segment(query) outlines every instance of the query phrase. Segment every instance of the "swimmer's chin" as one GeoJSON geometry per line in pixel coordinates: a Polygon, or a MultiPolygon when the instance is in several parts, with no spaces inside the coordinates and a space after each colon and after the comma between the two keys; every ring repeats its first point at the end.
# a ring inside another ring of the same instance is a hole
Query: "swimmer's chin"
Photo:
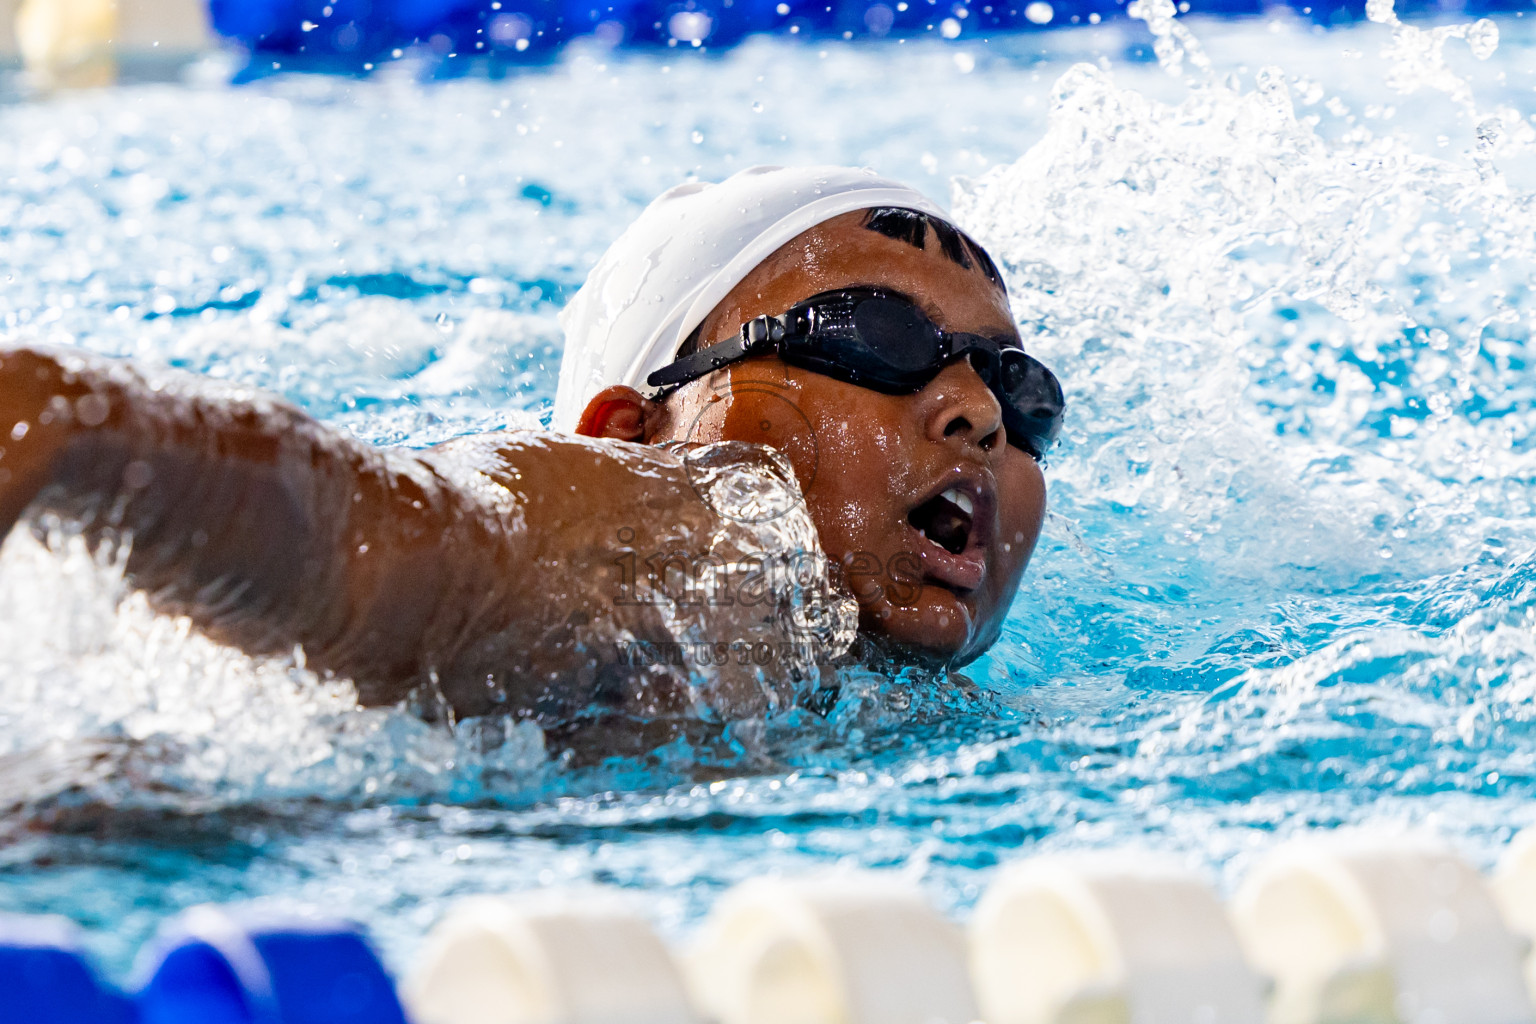
{"type": "Polygon", "coordinates": [[[1002,616],[977,614],[967,602],[943,587],[925,585],[916,604],[898,605],[884,600],[860,606],[859,634],[862,662],[875,658],[874,667],[888,669],[916,668],[934,672],[951,671],[975,661],[993,645],[1001,634],[1002,616]]]}

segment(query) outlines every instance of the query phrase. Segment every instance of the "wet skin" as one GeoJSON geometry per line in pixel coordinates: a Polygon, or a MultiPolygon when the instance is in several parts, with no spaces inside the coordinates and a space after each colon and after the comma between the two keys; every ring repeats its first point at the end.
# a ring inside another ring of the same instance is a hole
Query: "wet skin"
{"type": "MultiPolygon", "coordinates": [[[[760,714],[797,697],[789,681],[726,667],[706,687],[663,666],[630,664],[615,656],[615,638],[674,639],[656,607],[614,601],[616,535],[634,553],[690,551],[733,559],[751,548],[751,531],[722,519],[696,496],[681,457],[657,443],[732,440],[774,445],[787,453],[806,491],[807,509],[825,549],[843,562],[860,602],[861,630],[900,658],[946,667],[972,659],[994,640],[1040,529],[1045,484],[1033,459],[1003,442],[996,402],[967,364],[952,365],[916,396],[885,396],[759,358],[685,387],[659,407],[629,389],[607,389],[589,405],[582,429],[604,440],[524,431],[467,437],[423,451],[370,447],[269,396],[176,375],[149,376],[129,365],[72,351],[0,348],[0,538],[19,522],[56,514],[96,543],[132,538],[126,576],[162,611],[186,616],[212,637],[258,655],[303,652],[310,668],[356,680],[360,702],[384,706],[408,699],[428,717],[508,712],[569,733],[596,717],[627,722],[631,742],[650,747],[671,738],[645,724],[760,714]],[[969,541],[957,556],[936,546],[908,521],[913,509],[949,487],[961,487],[976,503],[969,541]]],[[[843,219],[812,231],[770,258],[710,315],[704,340],[722,340],[759,313],[777,313],[813,293],[858,283],[903,291],[947,329],[1011,336],[1007,299],[985,276],[843,219]]],[[[710,609],[713,638],[783,640],[768,611],[739,605],[710,609]]]]}
{"type": "MultiPolygon", "coordinates": [[[[256,655],[288,655],[301,646],[309,668],[354,679],[361,703],[386,706],[407,699],[427,718],[507,712],[561,730],[598,716],[646,721],[699,719],[698,699],[725,715],[753,715],[793,699],[791,689],[768,690],[730,664],[703,691],[664,666],[627,664],[613,646],[624,638],[672,639],[658,606],[616,600],[615,559],[623,547],[638,552],[700,552],[740,558],[744,531],[716,515],[695,495],[678,455],[651,447],[526,431],[467,437],[423,451],[375,448],[318,423],[284,401],[179,375],[148,376],[129,365],[67,352],[0,348],[0,537],[22,520],[52,514],[96,544],[131,538],[125,576],[162,612],[187,616],[208,635],[256,655]]],[[[770,608],[736,606],[719,610],[712,624],[724,639],[776,640],[770,608]]]]}
{"type": "MultiPolygon", "coordinates": [[[[610,387],[591,400],[579,429],[591,435],[648,442],[738,440],[772,445],[790,456],[826,554],[840,562],[860,604],[860,630],[898,658],[941,668],[966,664],[995,642],[1041,529],[1046,502],[1044,477],[1035,458],[1005,441],[998,402],[968,362],[953,363],[915,395],[888,395],[785,364],[774,355],[747,359],[685,386],[658,406],[628,388],[610,387]],[[976,506],[966,547],[956,555],[928,538],[911,522],[913,511],[953,486],[968,494],[976,506]]],[[[931,236],[923,250],[865,228],[863,211],[833,219],[799,236],[760,265],[713,310],[702,325],[702,344],[727,340],[756,315],[777,315],[816,293],[856,286],[876,286],[905,294],[942,328],[1019,342],[1006,295],[977,265],[968,269],[948,259],[931,236]]]]}

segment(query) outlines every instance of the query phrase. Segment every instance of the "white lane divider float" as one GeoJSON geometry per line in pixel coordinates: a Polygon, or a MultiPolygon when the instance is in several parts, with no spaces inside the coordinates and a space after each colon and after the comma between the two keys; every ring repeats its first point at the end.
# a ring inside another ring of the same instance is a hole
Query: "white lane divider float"
{"type": "Polygon", "coordinates": [[[1293,844],[1274,853],[1249,876],[1232,903],[1232,916],[1253,964],[1276,981],[1270,1019],[1273,1024],[1529,1024],[1534,1016],[1521,971],[1525,944],[1505,924],[1485,882],[1474,869],[1444,849],[1421,842],[1337,835],[1293,844]]]}
{"type": "Polygon", "coordinates": [[[1508,925],[1525,942],[1524,975],[1528,992],[1536,1000],[1536,955],[1531,951],[1536,942],[1536,828],[1528,828],[1517,835],[1506,850],[1491,880],[1491,888],[1508,925]]]}
{"type": "Polygon", "coordinates": [[[1002,871],[976,908],[969,942],[913,888],[888,875],[865,873],[743,883],[722,897],[684,956],[675,961],[660,939],[614,895],[594,893],[558,904],[481,897],[458,903],[430,938],[404,993],[415,1024],[951,1024],[1375,1024],[1535,1024],[1525,959],[1536,931],[1536,835],[1535,831],[1514,843],[1491,888],[1475,870],[1442,847],[1399,837],[1335,835],[1284,846],[1254,869],[1227,909],[1201,880],[1174,866],[1125,855],[1081,854],[1028,859],[1002,871]]]}
{"type": "Polygon", "coordinates": [[[10,34],[34,82],[45,89],[106,86],[116,79],[118,57],[184,59],[215,47],[206,0],[11,0],[0,0],[0,19],[15,11],[12,25],[0,26],[0,58],[6,57],[10,34]]]}
{"type": "Polygon", "coordinates": [[[971,963],[983,1017],[990,1024],[1264,1024],[1265,982],[1246,965],[1239,942],[1216,895],[1196,878],[1174,868],[1133,863],[1128,857],[1065,856],[1027,860],[1005,871],[981,899],[971,926],[971,963]]]}
{"type": "Polygon", "coordinates": [[[491,897],[470,898],[458,903],[433,932],[416,970],[407,980],[402,994],[415,1024],[697,1024],[677,968],[668,950],[645,922],[625,911],[617,899],[594,895],[560,904],[546,904],[491,897]]]}
{"type": "Polygon", "coordinates": [[[792,881],[766,880],[742,884],[722,898],[702,930],[694,952],[685,961],[686,974],[698,1008],[720,1024],[969,1024],[979,1017],[968,978],[963,934],[911,888],[880,876],[853,874],[792,881]]]}
{"type": "Polygon", "coordinates": [[[46,89],[61,86],[95,87],[111,84],[117,74],[112,54],[112,42],[118,31],[119,23],[117,4],[114,0],[23,0],[15,16],[15,39],[29,71],[46,89]]]}

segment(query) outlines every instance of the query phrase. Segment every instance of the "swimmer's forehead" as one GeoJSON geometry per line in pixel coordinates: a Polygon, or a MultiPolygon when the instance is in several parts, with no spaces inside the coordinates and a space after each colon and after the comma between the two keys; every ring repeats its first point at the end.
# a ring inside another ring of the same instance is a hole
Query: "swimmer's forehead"
{"type": "Polygon", "coordinates": [[[730,335],[743,323],[759,315],[777,315],[796,304],[821,293],[859,287],[881,288],[906,297],[943,329],[984,335],[1012,345],[1019,345],[1019,334],[1003,285],[975,258],[969,267],[949,257],[928,229],[923,247],[869,228],[870,210],[848,212],[802,232],[764,259],[709,313],[698,331],[702,340],[713,341],[730,335]]]}

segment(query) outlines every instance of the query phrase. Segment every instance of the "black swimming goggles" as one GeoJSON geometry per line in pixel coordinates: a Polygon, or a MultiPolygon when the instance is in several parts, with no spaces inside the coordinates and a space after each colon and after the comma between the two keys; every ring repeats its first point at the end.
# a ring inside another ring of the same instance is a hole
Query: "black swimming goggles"
{"type": "Polygon", "coordinates": [[[936,326],[908,297],[875,288],[851,288],[817,294],[776,317],[762,316],[743,324],[738,336],[687,355],[649,375],[647,384],[661,389],[658,399],[677,387],[749,356],[773,353],[791,365],[815,371],[835,379],[888,394],[911,394],[922,389],[953,361],[965,357],[1000,403],[1008,441],[1040,460],[1059,435],[1065,402],[1061,384],[1051,371],[1020,348],[982,335],[947,332],[936,326]]]}

